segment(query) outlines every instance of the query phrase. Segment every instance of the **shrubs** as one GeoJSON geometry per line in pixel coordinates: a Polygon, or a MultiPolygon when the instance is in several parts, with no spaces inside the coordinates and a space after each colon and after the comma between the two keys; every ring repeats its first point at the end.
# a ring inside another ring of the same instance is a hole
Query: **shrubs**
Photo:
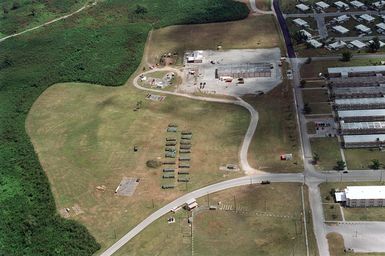
{"type": "Polygon", "coordinates": [[[162,162],[157,160],[149,160],[146,162],[146,166],[150,168],[159,168],[162,164],[162,162]]]}

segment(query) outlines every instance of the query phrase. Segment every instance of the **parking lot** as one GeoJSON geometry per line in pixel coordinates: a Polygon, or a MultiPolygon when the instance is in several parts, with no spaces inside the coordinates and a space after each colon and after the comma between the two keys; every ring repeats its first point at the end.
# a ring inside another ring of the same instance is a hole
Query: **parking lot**
{"type": "Polygon", "coordinates": [[[232,96],[241,96],[247,94],[262,94],[269,91],[282,82],[282,77],[280,65],[280,59],[281,55],[279,47],[271,49],[255,49],[239,50],[217,51],[199,51],[199,62],[191,62],[187,61],[188,57],[185,58],[183,74],[185,83],[181,86],[180,90],[190,93],[221,94],[232,96]]]}

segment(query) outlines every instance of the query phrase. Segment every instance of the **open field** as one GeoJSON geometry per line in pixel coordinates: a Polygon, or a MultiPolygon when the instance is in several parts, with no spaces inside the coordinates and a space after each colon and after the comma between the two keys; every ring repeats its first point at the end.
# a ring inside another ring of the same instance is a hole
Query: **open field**
{"type": "Polygon", "coordinates": [[[4,36],[19,32],[28,28],[36,26],[60,16],[67,14],[78,9],[86,3],[86,0],[68,0],[64,1],[60,0],[44,1],[24,1],[2,0],[2,10],[0,13],[0,38],[4,36]]]}
{"type": "Polygon", "coordinates": [[[27,122],[27,128],[41,163],[49,178],[56,201],[58,209],[66,208],[78,204],[85,213],[73,218],[83,223],[104,247],[114,242],[114,234],[120,237],[134,225],[154,210],[151,206],[154,199],[155,209],[165,204],[185,192],[219,181],[240,176],[241,172],[227,173],[219,170],[219,166],[231,163],[238,163],[238,151],[249,123],[249,114],[245,109],[229,104],[218,104],[195,101],[177,97],[166,96],[164,102],[156,102],[145,99],[146,92],[138,92],[129,86],[113,89],[95,85],[70,83],[56,85],[45,91],[32,107],[27,122]],[[146,161],[153,159],[164,159],[164,147],[166,137],[178,137],[172,133],[165,133],[168,123],[176,123],[180,130],[188,130],[193,132],[190,175],[190,183],[180,184],[174,189],[162,191],[162,168],[150,169],[146,167],[146,161]],[[133,198],[115,197],[114,191],[123,177],[141,178],[133,198]],[[106,186],[105,192],[97,191],[96,186],[106,186]],[[141,100],[141,108],[137,111],[132,111],[141,100]],[[131,150],[138,145],[138,153],[131,150]],[[100,219],[109,219],[109,222],[101,222],[100,219]]]}
{"type": "Polygon", "coordinates": [[[186,50],[195,50],[199,49],[206,50],[216,50],[218,45],[222,45],[222,49],[235,49],[270,48],[279,47],[283,48],[279,36],[275,19],[273,15],[263,15],[259,16],[251,16],[241,21],[198,25],[183,25],[171,26],[155,30],[151,34],[151,39],[149,43],[149,49],[147,61],[153,64],[159,63],[161,56],[170,53],[177,53],[177,57],[176,64],[182,64],[183,55],[186,50]]]}
{"type": "MultiPolygon", "coordinates": [[[[194,214],[193,227],[193,235],[194,241],[193,246],[194,254],[199,255],[290,255],[294,249],[295,254],[302,255],[306,254],[306,249],[304,239],[303,220],[301,216],[302,207],[301,202],[301,186],[297,184],[285,184],[279,183],[266,186],[258,185],[244,186],[226,190],[198,199],[199,204],[203,207],[210,205],[216,205],[218,210],[197,210],[200,212],[194,214]],[[233,207],[232,211],[219,210],[225,208],[233,207]],[[265,216],[265,213],[276,215],[274,217],[265,216]],[[234,201],[237,206],[237,212],[234,211],[234,201]],[[290,218],[279,217],[286,215],[290,218]]],[[[159,255],[170,255],[176,252],[180,255],[191,255],[191,235],[186,218],[186,212],[182,210],[176,214],[178,220],[173,224],[167,224],[166,219],[174,214],[170,214],[158,220],[123,247],[116,255],[147,255],[156,248],[159,255]]],[[[312,229],[311,219],[308,219],[307,223],[310,249],[310,255],[318,255],[315,240],[312,229]]],[[[309,207],[306,195],[307,189],[304,187],[306,216],[309,216],[309,207]]]]}
{"type": "Polygon", "coordinates": [[[329,103],[320,103],[316,102],[318,103],[309,103],[309,107],[311,108],[311,113],[309,114],[326,114],[331,115],[332,113],[332,109],[329,103]]]}
{"type": "Polygon", "coordinates": [[[327,68],[330,67],[356,66],[358,66],[379,65],[380,63],[383,59],[379,58],[377,59],[352,59],[352,60],[348,62],[338,61],[339,60],[331,61],[313,61],[309,64],[306,64],[302,65],[301,72],[301,76],[303,79],[310,78],[318,78],[318,74],[321,73],[327,74],[327,68]]]}
{"type": "MultiPolygon", "coordinates": [[[[343,210],[346,221],[385,221],[385,208],[381,207],[363,208],[354,208],[344,207],[343,210]]],[[[334,195],[331,194],[332,189],[338,190],[342,190],[346,188],[346,186],[358,186],[363,185],[361,186],[370,185],[384,185],[384,183],[379,181],[377,182],[357,182],[351,183],[343,182],[343,174],[341,177],[342,182],[334,183],[322,183],[320,186],[322,201],[325,203],[334,203],[334,195]]],[[[324,207],[329,207],[329,204],[323,204],[325,212],[329,210],[324,207]]],[[[332,218],[328,220],[333,220],[332,218]]]]}
{"type": "Polygon", "coordinates": [[[259,114],[259,122],[250,147],[248,158],[250,163],[253,167],[264,171],[273,172],[298,172],[302,170],[302,162],[299,154],[300,148],[293,99],[292,90],[290,85],[286,80],[283,83],[264,95],[246,97],[245,99],[256,108],[259,114]],[[293,161],[280,161],[280,154],[293,153],[293,161]]]}
{"type": "Polygon", "coordinates": [[[336,233],[329,233],[327,236],[329,247],[330,256],[338,256],[342,255],[351,256],[384,256],[385,254],[383,253],[358,253],[348,252],[344,252],[345,247],[344,246],[344,240],[342,236],[340,234],[336,233]]]}
{"type": "MultiPolygon", "coordinates": [[[[103,1],[83,13],[43,28],[5,41],[1,43],[0,59],[1,95],[0,128],[2,132],[0,138],[0,181],[3,193],[0,194],[0,200],[3,207],[0,213],[0,228],[6,235],[0,237],[0,241],[2,253],[8,255],[22,254],[27,255],[49,254],[53,252],[75,255],[90,255],[100,247],[84,227],[71,220],[66,220],[58,216],[55,203],[48,180],[39,162],[25,129],[25,120],[31,106],[41,93],[51,85],[59,82],[78,81],[115,86],[124,83],[136,69],[140,62],[148,32],[152,27],[157,28],[169,25],[227,21],[241,19],[248,16],[247,6],[241,3],[228,0],[184,0],[182,6],[178,0],[158,0],[156,5],[151,0],[138,1],[113,0],[103,1]],[[133,16],[139,4],[146,8],[147,12],[133,16]],[[172,13],[169,6],[173,6],[172,13]]],[[[63,4],[71,3],[71,1],[48,1],[63,4]]]]}
{"type": "Polygon", "coordinates": [[[321,170],[333,170],[336,165],[336,162],[341,159],[339,148],[339,145],[337,139],[333,137],[334,138],[311,138],[310,141],[313,153],[318,153],[319,157],[320,158],[316,167],[320,169],[321,170]]]}
{"type": "Polygon", "coordinates": [[[329,204],[323,204],[324,215],[325,221],[343,221],[340,208],[340,205],[336,203],[336,204],[331,203],[329,204]]]}
{"type": "Polygon", "coordinates": [[[381,168],[384,168],[385,160],[385,152],[378,149],[345,149],[344,151],[346,160],[349,167],[349,169],[367,169],[371,168],[372,160],[376,159],[380,161],[382,165],[381,168]]]}
{"type": "Polygon", "coordinates": [[[313,103],[328,102],[329,100],[328,93],[327,89],[303,89],[302,92],[303,96],[303,100],[305,104],[308,103],[313,103]]]}

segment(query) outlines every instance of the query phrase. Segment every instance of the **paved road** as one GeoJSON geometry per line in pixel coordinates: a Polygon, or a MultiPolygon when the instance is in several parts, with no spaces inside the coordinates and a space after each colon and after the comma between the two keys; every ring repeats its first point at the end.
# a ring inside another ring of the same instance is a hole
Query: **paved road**
{"type": "Polygon", "coordinates": [[[66,19],[88,8],[97,4],[96,0],[95,2],[91,3],[87,3],[83,6],[77,10],[71,13],[57,18],[39,25],[14,34],[6,36],[2,38],[0,38],[0,43],[6,40],[23,34],[34,30],[38,29],[56,22],[62,20],[66,19]]]}
{"type": "Polygon", "coordinates": [[[273,182],[303,182],[303,174],[281,174],[277,175],[265,174],[258,174],[260,175],[247,176],[214,184],[194,191],[182,196],[158,210],[149,216],[136,226],[120,239],[113,245],[100,255],[103,256],[108,256],[113,254],[125,244],[153,222],[159,218],[170,212],[170,210],[176,207],[183,205],[189,199],[202,197],[208,194],[231,188],[255,183],[259,183],[263,180],[269,180],[273,182]]]}
{"type": "Polygon", "coordinates": [[[284,18],[280,8],[279,0],[273,0],[273,7],[275,15],[276,16],[280,26],[285,42],[288,56],[290,58],[295,58],[296,56],[293,45],[292,45],[290,33],[286,23],[285,18],[284,18]]]}

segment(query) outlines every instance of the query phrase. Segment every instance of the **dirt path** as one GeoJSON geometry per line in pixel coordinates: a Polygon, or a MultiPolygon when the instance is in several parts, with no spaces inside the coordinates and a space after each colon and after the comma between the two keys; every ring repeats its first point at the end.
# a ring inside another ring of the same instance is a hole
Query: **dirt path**
{"type": "Polygon", "coordinates": [[[6,40],[23,34],[40,28],[56,22],[61,20],[66,19],[84,10],[96,5],[97,3],[97,1],[96,1],[92,3],[87,3],[83,6],[77,10],[71,13],[57,18],[50,21],[44,23],[40,25],[27,29],[23,31],[6,36],[2,38],[0,38],[0,43],[6,40]]]}

